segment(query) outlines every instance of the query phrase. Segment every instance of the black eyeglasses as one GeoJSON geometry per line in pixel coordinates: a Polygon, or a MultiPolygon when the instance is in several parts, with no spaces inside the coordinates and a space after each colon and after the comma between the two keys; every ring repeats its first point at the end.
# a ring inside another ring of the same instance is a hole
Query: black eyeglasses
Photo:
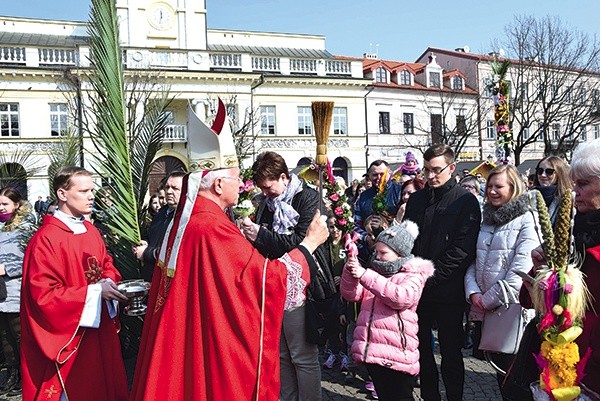
{"type": "Polygon", "coordinates": [[[536,169],[536,173],[537,175],[541,175],[545,172],[546,176],[551,176],[555,173],[555,169],[549,168],[544,169],[539,167],[537,168],[536,169]]]}
{"type": "Polygon", "coordinates": [[[423,168],[423,174],[425,177],[432,173],[436,176],[440,174],[448,168],[452,163],[449,164],[443,168],[437,167],[435,167],[431,169],[427,168],[428,167],[423,168]]]}

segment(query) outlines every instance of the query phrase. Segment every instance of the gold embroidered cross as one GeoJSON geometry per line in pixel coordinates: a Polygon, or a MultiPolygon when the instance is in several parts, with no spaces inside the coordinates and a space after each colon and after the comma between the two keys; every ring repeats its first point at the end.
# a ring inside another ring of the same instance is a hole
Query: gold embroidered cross
{"type": "Polygon", "coordinates": [[[58,391],[56,390],[54,385],[51,385],[50,388],[45,390],[46,395],[47,393],[47,398],[50,399],[54,394],[58,394],[58,391]]]}
{"type": "Polygon", "coordinates": [[[99,264],[95,256],[92,256],[87,259],[88,268],[84,272],[88,284],[94,284],[100,281],[102,277],[102,268],[99,264]]]}

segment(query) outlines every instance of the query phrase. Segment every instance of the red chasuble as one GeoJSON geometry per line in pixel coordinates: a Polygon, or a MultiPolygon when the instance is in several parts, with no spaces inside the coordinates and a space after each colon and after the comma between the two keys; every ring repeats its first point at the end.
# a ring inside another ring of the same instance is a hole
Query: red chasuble
{"type": "Polygon", "coordinates": [[[281,326],[286,293],[287,265],[301,271],[302,277],[308,283],[309,273],[305,258],[299,250],[294,250],[281,260],[267,261],[254,248],[214,202],[200,196],[196,200],[190,220],[182,237],[174,278],[167,277],[163,267],[155,269],[137,364],[131,401],[180,400],[200,401],[207,400],[262,400],[277,401],[279,397],[279,350],[281,326]],[[265,302],[262,306],[263,281],[265,302]]]}
{"type": "Polygon", "coordinates": [[[105,248],[102,238],[94,226],[85,221],[87,233],[75,235],[66,225],[53,216],[46,216],[42,226],[34,235],[27,247],[24,260],[21,299],[21,356],[23,401],[41,400],[58,401],[64,388],[69,400],[123,401],[127,399],[127,384],[117,331],[117,324],[109,316],[103,301],[100,328],[80,328],[79,323],[84,307],[88,285],[107,277],[118,283],[121,278],[105,248]]]}

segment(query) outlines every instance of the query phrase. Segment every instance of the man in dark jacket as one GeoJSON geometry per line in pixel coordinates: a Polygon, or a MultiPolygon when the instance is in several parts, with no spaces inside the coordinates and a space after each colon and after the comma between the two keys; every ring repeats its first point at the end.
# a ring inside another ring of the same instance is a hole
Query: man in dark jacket
{"type": "Polygon", "coordinates": [[[465,305],[464,276],[467,268],[475,258],[477,240],[481,217],[479,203],[475,197],[457,184],[453,176],[455,170],[454,153],[448,145],[432,145],[424,154],[423,176],[428,181],[425,188],[411,195],[407,205],[404,219],[414,221],[419,227],[420,234],[415,242],[413,250],[414,255],[434,261],[435,273],[426,283],[417,311],[419,320],[419,339],[421,394],[425,401],[441,401],[438,380],[438,373],[432,349],[432,327],[437,324],[442,361],[442,377],[446,390],[448,401],[461,401],[463,396],[464,374],[464,366],[461,349],[464,341],[463,318],[465,305]]]}
{"type": "Polygon", "coordinates": [[[185,172],[178,171],[172,173],[167,177],[165,186],[166,196],[166,205],[161,208],[153,218],[150,226],[148,229],[148,239],[134,248],[134,252],[137,258],[143,262],[141,273],[142,278],[147,281],[151,281],[159,249],[168,226],[172,219],[180,198],[183,180],[185,172]]]}

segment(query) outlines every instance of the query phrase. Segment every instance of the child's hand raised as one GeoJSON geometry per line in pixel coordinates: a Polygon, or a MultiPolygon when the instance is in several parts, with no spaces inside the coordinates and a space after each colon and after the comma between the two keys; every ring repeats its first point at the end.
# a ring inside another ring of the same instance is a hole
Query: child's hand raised
{"type": "Polygon", "coordinates": [[[354,278],[360,279],[365,272],[367,270],[361,266],[360,263],[356,257],[351,257],[346,264],[345,267],[350,273],[354,278]]]}

